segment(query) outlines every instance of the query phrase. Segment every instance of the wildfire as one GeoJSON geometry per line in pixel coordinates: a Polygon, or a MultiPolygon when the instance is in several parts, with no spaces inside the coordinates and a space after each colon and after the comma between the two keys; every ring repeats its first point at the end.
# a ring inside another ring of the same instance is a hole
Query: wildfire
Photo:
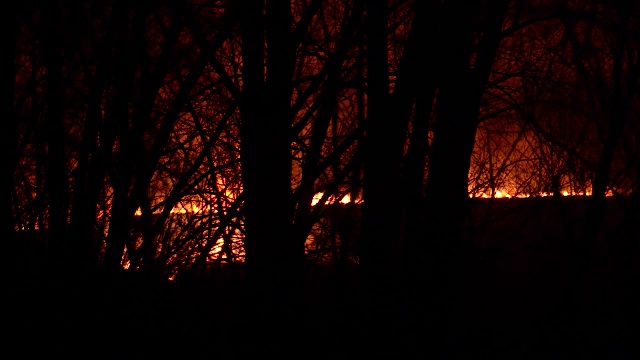
{"type": "MultiPolygon", "coordinates": [[[[533,194],[525,193],[520,193],[516,195],[512,195],[506,190],[502,189],[500,190],[496,190],[493,196],[489,193],[483,192],[470,193],[469,196],[471,198],[482,198],[486,199],[493,198],[499,198],[503,199],[514,198],[547,197],[555,195],[552,193],[544,192],[533,194]]],[[[584,192],[580,191],[570,191],[564,190],[559,194],[564,197],[579,196],[591,196],[592,192],[588,190],[584,192]]],[[[614,192],[612,190],[608,190],[605,196],[610,197],[614,196],[614,192]]]]}
{"type": "MultiPolygon", "coordinates": [[[[347,194],[339,198],[335,196],[329,196],[325,203],[326,204],[333,204],[337,203],[348,204],[352,202],[359,204],[362,203],[362,199],[357,198],[355,201],[352,201],[351,196],[347,194]]],[[[324,193],[322,192],[318,192],[313,196],[311,205],[314,206],[318,205],[319,203],[322,199],[324,195],[324,193]]]]}
{"type": "MultiPolygon", "coordinates": [[[[185,202],[187,201],[176,204],[170,211],[171,214],[199,213],[205,211],[205,207],[201,206],[194,202],[185,202]]],[[[141,208],[138,208],[135,213],[135,216],[141,216],[142,212],[141,208]]],[[[161,209],[154,211],[154,214],[161,214],[161,209]]],[[[209,209],[212,207],[208,206],[206,208],[209,209]]]]}
{"type": "MultiPolygon", "coordinates": [[[[512,196],[506,189],[499,189],[494,192],[493,197],[490,193],[482,192],[469,193],[469,198],[479,198],[488,199],[492,198],[503,199],[517,198],[546,197],[553,196],[553,193],[543,192],[535,194],[526,194],[520,193],[512,196]]],[[[203,204],[202,201],[182,201],[171,209],[171,214],[199,213],[211,211],[211,204],[203,204]]],[[[329,196],[324,204],[332,204],[339,203],[344,204],[355,203],[360,204],[364,201],[359,198],[353,201],[350,195],[347,194],[341,197],[329,196]]],[[[588,190],[584,192],[563,190],[560,194],[565,197],[576,196],[590,196],[592,191],[588,190]]],[[[311,204],[313,206],[318,205],[324,196],[324,192],[318,192],[313,196],[311,204]]],[[[608,190],[605,197],[610,197],[614,196],[613,190],[608,190]]],[[[135,213],[136,216],[141,216],[142,212],[139,207],[135,213]]],[[[155,213],[159,213],[158,209],[155,213]]]]}

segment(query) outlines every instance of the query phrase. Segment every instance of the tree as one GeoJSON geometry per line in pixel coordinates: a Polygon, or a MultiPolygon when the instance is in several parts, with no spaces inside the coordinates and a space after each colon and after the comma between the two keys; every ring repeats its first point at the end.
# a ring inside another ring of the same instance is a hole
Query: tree
{"type": "MultiPolygon", "coordinates": [[[[14,223],[13,198],[15,169],[17,165],[18,139],[18,130],[16,114],[14,104],[15,94],[16,64],[15,66],[16,50],[16,45],[18,37],[18,12],[15,7],[10,11],[6,12],[6,19],[8,24],[10,24],[9,32],[4,36],[5,41],[3,48],[7,49],[3,57],[3,84],[6,96],[2,106],[5,119],[5,127],[0,140],[2,146],[1,150],[4,155],[0,161],[0,168],[4,169],[2,176],[2,187],[0,187],[0,236],[3,240],[3,246],[6,248],[15,241],[14,236],[14,223]]],[[[10,269],[6,269],[6,273],[11,273],[10,269]]]]}
{"type": "Polygon", "coordinates": [[[243,2],[240,17],[242,41],[242,96],[240,106],[242,120],[240,126],[243,185],[245,194],[246,261],[249,274],[259,295],[264,297],[274,305],[280,302],[281,306],[291,305],[292,292],[297,285],[294,278],[300,274],[304,252],[303,244],[293,242],[291,231],[293,212],[291,186],[291,134],[292,114],[290,108],[292,79],[295,61],[295,46],[291,29],[292,15],[289,3],[267,2],[265,8],[260,0],[243,2]],[[278,300],[271,298],[281,296],[278,300]]]}

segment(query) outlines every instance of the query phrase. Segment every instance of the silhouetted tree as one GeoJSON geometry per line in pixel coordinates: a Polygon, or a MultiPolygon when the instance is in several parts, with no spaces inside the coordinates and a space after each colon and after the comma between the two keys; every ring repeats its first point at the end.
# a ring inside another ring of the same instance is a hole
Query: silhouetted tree
{"type": "Polygon", "coordinates": [[[437,77],[438,90],[435,100],[435,122],[433,126],[433,143],[430,150],[426,194],[427,208],[424,241],[428,242],[427,248],[420,252],[428,256],[422,261],[428,270],[423,272],[429,280],[431,291],[441,294],[442,298],[434,298],[436,309],[435,321],[437,332],[446,334],[447,330],[439,328],[444,318],[456,313],[456,304],[460,299],[456,293],[464,280],[465,255],[469,246],[463,242],[463,233],[468,212],[468,176],[478,123],[481,100],[491,73],[498,47],[502,38],[501,34],[508,2],[502,1],[487,3],[481,2],[467,3],[448,1],[443,6],[441,17],[448,20],[442,24],[440,39],[446,39],[440,48],[443,59],[437,77]]]}
{"type": "MultiPolygon", "coordinates": [[[[249,285],[259,311],[264,306],[272,321],[285,321],[286,327],[291,326],[289,321],[293,320],[299,306],[304,254],[304,244],[296,241],[292,234],[293,206],[291,183],[291,128],[293,117],[291,110],[292,83],[295,60],[296,43],[292,27],[292,14],[290,4],[286,2],[267,1],[267,2],[249,0],[238,4],[242,42],[242,94],[240,100],[241,122],[240,126],[242,177],[244,193],[246,263],[249,285]]],[[[266,332],[258,336],[267,336],[266,332]]]]}
{"type": "MultiPolygon", "coordinates": [[[[196,284],[225,278],[225,266],[244,263],[250,290],[236,306],[247,311],[251,324],[243,323],[247,347],[279,346],[272,324],[285,319],[292,342],[301,342],[307,311],[319,311],[314,321],[341,324],[349,303],[357,303],[357,337],[377,343],[394,331],[395,340],[412,334],[420,343],[426,339],[438,350],[468,323],[462,289],[471,286],[476,241],[504,234],[477,234],[477,220],[469,217],[473,197],[499,197],[499,191],[515,196],[554,194],[553,204],[561,204],[562,191],[594,193],[585,228],[559,224],[572,246],[563,245],[563,257],[581,260],[571,270],[586,283],[590,275],[585,271],[595,239],[606,241],[597,230],[609,230],[606,191],[638,197],[638,9],[634,3],[606,2],[373,0],[241,1],[59,1],[28,3],[7,13],[17,18],[6,38],[5,123],[2,134],[3,166],[0,218],[2,239],[20,239],[13,264],[26,272],[45,272],[61,265],[77,274],[103,268],[121,282],[124,268],[196,284]],[[329,266],[333,306],[322,307],[309,286],[310,261],[329,266]],[[347,269],[364,270],[367,292],[348,282],[347,269]],[[40,244],[28,243],[48,236],[49,264],[42,264],[40,244]],[[319,308],[305,309],[305,301],[314,302],[319,308]]],[[[637,205],[630,205],[613,238],[625,240],[627,268],[632,269],[637,205]]],[[[493,202],[488,211],[505,214],[493,202]]],[[[590,303],[577,296],[566,302],[590,303]]],[[[565,283],[569,293],[579,286],[565,283]]],[[[624,281],[634,280],[630,269],[624,281]]],[[[117,294],[109,302],[125,299],[117,294]]]]}
{"type": "Polygon", "coordinates": [[[67,170],[65,152],[65,147],[67,136],[65,129],[65,94],[67,90],[64,84],[64,72],[63,68],[64,58],[64,47],[66,36],[66,31],[63,12],[65,8],[65,1],[49,2],[42,8],[43,22],[42,26],[43,36],[42,50],[43,56],[43,64],[46,69],[44,104],[43,134],[46,146],[45,179],[48,208],[47,224],[49,235],[50,261],[57,266],[66,262],[68,248],[66,234],[67,222],[68,200],[69,196],[67,182],[67,170]]]}
{"type": "MultiPolygon", "coordinates": [[[[0,169],[2,169],[2,185],[0,189],[0,239],[2,239],[2,246],[6,248],[15,241],[14,237],[15,227],[13,205],[14,179],[18,153],[18,128],[14,102],[15,98],[16,66],[15,62],[17,41],[18,40],[20,12],[15,7],[5,13],[6,21],[10,26],[4,37],[3,47],[5,51],[3,58],[3,83],[5,97],[2,106],[4,117],[4,128],[0,142],[2,157],[0,161],[0,169]]],[[[11,274],[11,269],[3,265],[4,272],[11,274]]]]}

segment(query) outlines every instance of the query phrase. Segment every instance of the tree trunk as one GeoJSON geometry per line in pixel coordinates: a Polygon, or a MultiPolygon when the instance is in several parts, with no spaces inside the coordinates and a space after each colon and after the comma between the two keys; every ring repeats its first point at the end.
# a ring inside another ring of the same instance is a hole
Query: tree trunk
{"type": "Polygon", "coordinates": [[[117,163],[111,179],[113,194],[106,251],[104,265],[107,270],[116,272],[120,270],[125,247],[129,242],[131,221],[135,209],[131,209],[131,203],[129,195],[134,179],[134,162],[135,156],[133,152],[134,146],[129,124],[130,117],[129,110],[130,93],[134,79],[135,65],[128,55],[136,51],[132,46],[129,30],[129,19],[130,5],[118,1],[114,7],[114,24],[117,28],[115,47],[115,57],[113,95],[113,104],[107,115],[109,124],[117,129],[118,138],[117,163]]]}
{"type": "Polygon", "coordinates": [[[68,192],[65,150],[64,105],[63,51],[64,35],[61,7],[64,3],[56,1],[49,3],[45,6],[44,27],[45,35],[43,53],[47,73],[46,80],[44,127],[44,135],[47,148],[45,169],[46,185],[46,192],[49,200],[48,215],[49,245],[51,265],[58,269],[63,265],[68,263],[67,254],[68,249],[66,236],[68,192]]]}
{"type": "Polygon", "coordinates": [[[431,293],[430,299],[433,323],[432,334],[442,344],[446,345],[445,351],[450,351],[454,343],[447,343],[462,331],[456,322],[461,313],[458,303],[460,299],[459,291],[465,280],[466,254],[469,246],[465,241],[465,227],[469,209],[468,184],[468,175],[478,121],[480,101],[488,80],[500,39],[500,34],[506,3],[502,1],[490,10],[488,17],[480,22],[480,28],[473,28],[475,13],[468,3],[458,4],[454,1],[447,4],[452,7],[446,10],[444,18],[452,21],[444,25],[441,48],[445,57],[441,63],[438,93],[436,100],[436,121],[433,128],[434,137],[430,158],[426,191],[426,230],[429,236],[419,243],[417,253],[425,256],[418,267],[430,286],[426,293],[431,293]],[[475,54],[475,63],[469,64],[473,51],[472,36],[477,30],[482,37],[475,54]],[[459,11],[464,5],[465,11],[459,11]]]}
{"type": "MultiPolygon", "coordinates": [[[[0,170],[2,168],[0,194],[0,238],[5,249],[9,247],[15,240],[14,233],[13,203],[12,198],[15,189],[14,173],[17,162],[18,144],[17,122],[14,105],[15,97],[15,65],[16,43],[18,33],[17,12],[16,7],[12,7],[5,12],[5,20],[10,27],[3,37],[5,41],[3,48],[7,50],[3,58],[3,83],[5,87],[2,106],[4,117],[4,128],[0,136],[0,142],[2,157],[0,157],[0,170]]],[[[11,266],[7,266],[8,262],[3,261],[3,273],[9,274],[10,282],[13,278],[11,266]]]]}
{"type": "MultiPolygon", "coordinates": [[[[327,135],[328,129],[337,107],[337,101],[341,86],[341,68],[346,56],[354,41],[355,27],[359,25],[361,20],[361,6],[356,6],[343,24],[335,52],[329,58],[322,72],[327,74],[323,81],[324,85],[317,101],[319,109],[313,123],[311,139],[302,167],[302,178],[295,194],[296,209],[294,223],[294,237],[300,242],[304,243],[314,222],[311,203],[315,192],[315,182],[325,169],[320,169],[320,161],[322,157],[322,151],[327,135]]],[[[334,169],[334,178],[339,170],[334,169]]],[[[336,124],[331,128],[336,132],[336,124]]],[[[334,148],[338,148],[337,144],[334,148]]]]}
{"type": "Polygon", "coordinates": [[[104,133],[100,134],[99,129],[101,121],[101,102],[105,87],[106,81],[105,65],[101,57],[98,62],[95,76],[89,94],[87,106],[87,114],[85,118],[80,149],[79,148],[78,162],[72,194],[72,200],[69,229],[69,242],[72,259],[79,265],[79,271],[84,272],[95,268],[98,264],[99,243],[95,235],[95,228],[97,216],[97,206],[99,199],[99,191],[104,183],[102,175],[99,179],[94,178],[95,168],[104,166],[100,160],[98,141],[99,133],[103,143],[110,143],[104,133]]]}
{"type": "MultiPolygon", "coordinates": [[[[605,201],[607,190],[610,184],[611,169],[616,149],[623,134],[624,126],[632,107],[632,94],[624,91],[623,86],[627,85],[631,88],[634,84],[625,84],[624,78],[625,46],[625,39],[621,29],[616,39],[612,61],[612,93],[609,102],[609,126],[604,137],[604,142],[597,166],[593,183],[591,202],[587,223],[587,232],[591,237],[587,244],[578,245],[591,247],[600,228],[606,211],[606,205],[605,201]]],[[[621,28],[626,27],[627,12],[618,15],[621,28]]],[[[582,265],[582,270],[586,270],[582,265]]]]}
{"type": "Polygon", "coordinates": [[[404,134],[407,130],[410,119],[412,125],[408,148],[402,164],[401,190],[398,194],[401,198],[405,216],[404,223],[404,236],[401,253],[405,264],[409,266],[408,273],[415,273],[413,268],[414,256],[419,255],[415,250],[415,244],[420,241],[419,229],[422,225],[421,205],[424,194],[425,165],[428,148],[428,134],[435,90],[435,71],[439,66],[429,68],[423,65],[437,55],[436,41],[438,34],[438,17],[440,4],[436,1],[415,2],[412,9],[414,16],[407,44],[398,71],[397,80],[392,98],[392,113],[395,117],[391,123],[397,127],[395,144],[396,152],[402,152],[405,145],[404,134]]]}
{"type": "MultiPolygon", "coordinates": [[[[271,316],[282,316],[284,321],[291,320],[298,304],[304,258],[304,243],[296,241],[291,232],[293,212],[291,184],[291,133],[292,117],[290,103],[295,50],[291,35],[292,15],[287,2],[267,1],[266,12],[261,1],[247,0],[242,3],[241,25],[243,74],[243,86],[240,106],[241,116],[240,138],[241,142],[241,168],[244,191],[246,266],[250,289],[258,303],[258,309],[265,311],[256,316],[268,315],[267,320],[279,320],[271,316]],[[267,73],[265,82],[264,65],[265,34],[267,44],[267,73]]],[[[269,329],[259,329],[262,337],[270,335],[269,329]]]]}
{"type": "Polygon", "coordinates": [[[399,176],[398,149],[394,147],[389,137],[392,125],[387,116],[389,89],[386,33],[387,31],[387,0],[373,0],[365,2],[366,16],[365,20],[367,81],[367,103],[366,132],[363,142],[363,214],[362,247],[361,262],[373,285],[377,287],[381,286],[390,269],[390,260],[396,256],[400,222],[400,203],[397,195],[399,176]]]}

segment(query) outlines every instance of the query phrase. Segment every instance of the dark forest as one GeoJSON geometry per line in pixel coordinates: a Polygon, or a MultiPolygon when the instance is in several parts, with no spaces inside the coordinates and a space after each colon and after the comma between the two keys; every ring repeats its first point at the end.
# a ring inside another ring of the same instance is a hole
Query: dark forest
{"type": "Polygon", "coordinates": [[[331,359],[343,356],[440,359],[635,359],[640,353],[633,331],[640,327],[640,2],[617,0],[97,0],[24,0],[6,8],[5,97],[1,137],[0,234],[9,341],[21,358],[57,355],[85,359],[174,359],[278,356],[331,359]]]}

